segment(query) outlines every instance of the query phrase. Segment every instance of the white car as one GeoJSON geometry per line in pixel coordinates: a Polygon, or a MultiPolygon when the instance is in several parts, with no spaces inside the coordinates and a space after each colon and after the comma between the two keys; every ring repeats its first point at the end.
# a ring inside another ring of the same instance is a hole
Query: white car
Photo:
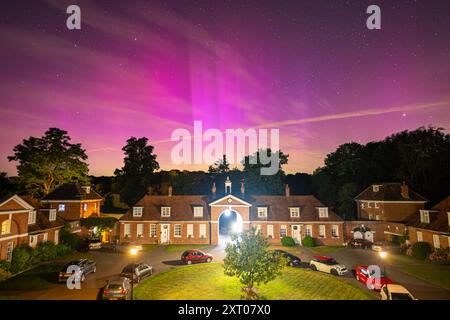
{"type": "Polygon", "coordinates": [[[382,287],[380,292],[381,296],[381,300],[417,300],[406,288],[400,285],[396,284],[387,284],[382,287]]]}
{"type": "Polygon", "coordinates": [[[310,266],[313,271],[320,271],[334,275],[344,275],[348,271],[345,265],[342,265],[338,263],[335,259],[329,257],[321,256],[314,256],[312,260],[310,262],[310,266]]]}
{"type": "Polygon", "coordinates": [[[373,251],[380,252],[385,250],[385,248],[383,244],[381,243],[373,243],[371,246],[371,248],[373,251]]]}

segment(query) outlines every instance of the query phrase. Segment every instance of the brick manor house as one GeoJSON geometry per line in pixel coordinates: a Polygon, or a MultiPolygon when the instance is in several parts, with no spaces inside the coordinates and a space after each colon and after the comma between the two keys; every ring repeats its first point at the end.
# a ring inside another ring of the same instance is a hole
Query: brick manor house
{"type": "Polygon", "coordinates": [[[278,244],[283,236],[291,236],[298,244],[307,235],[312,236],[318,245],[344,245],[343,230],[344,220],[312,195],[291,195],[287,184],[283,196],[254,196],[245,194],[245,187],[242,181],[240,188],[240,194],[236,195],[231,192],[231,182],[228,178],[225,182],[225,193],[220,195],[216,193],[216,185],[212,186],[211,195],[174,195],[170,186],[167,195],[146,195],[131,208],[120,220],[120,242],[130,241],[141,243],[178,244],[220,244],[227,216],[234,216],[233,226],[237,230],[254,228],[271,242],[278,244]]]}

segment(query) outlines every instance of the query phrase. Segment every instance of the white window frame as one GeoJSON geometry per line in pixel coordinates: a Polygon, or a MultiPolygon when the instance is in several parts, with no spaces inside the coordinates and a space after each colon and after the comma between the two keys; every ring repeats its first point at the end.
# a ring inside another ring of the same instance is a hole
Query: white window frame
{"type": "Polygon", "coordinates": [[[432,236],[433,240],[433,244],[434,248],[439,249],[441,247],[440,244],[440,236],[436,234],[433,234],[432,236]]]}
{"type": "Polygon", "coordinates": [[[59,238],[60,230],[55,230],[54,233],[54,242],[55,244],[59,244],[59,238]]]}
{"type": "Polygon", "coordinates": [[[319,225],[319,238],[326,238],[326,226],[324,225],[319,225]]]}
{"type": "Polygon", "coordinates": [[[375,208],[379,209],[377,208],[379,208],[379,203],[378,202],[374,202],[375,208]]]}
{"type": "Polygon", "coordinates": [[[144,224],[139,223],[138,225],[137,223],[137,229],[136,233],[137,237],[143,237],[144,235],[144,224]]]}
{"type": "Polygon", "coordinates": [[[187,224],[187,237],[194,238],[194,224],[187,224]]]}
{"type": "Polygon", "coordinates": [[[368,208],[372,208],[372,203],[370,202],[368,202],[367,205],[368,208]]]}
{"type": "Polygon", "coordinates": [[[299,218],[300,216],[300,208],[298,207],[291,207],[289,208],[290,212],[290,217],[293,218],[299,218]]]}
{"type": "Polygon", "coordinates": [[[448,224],[450,227],[450,212],[447,212],[448,220],[448,224]]]}
{"type": "Polygon", "coordinates": [[[285,234],[284,236],[288,236],[287,226],[285,225],[281,225],[280,228],[280,240],[283,236],[282,234],[283,234],[282,230],[286,231],[283,233],[285,234]]]}
{"type": "Polygon", "coordinates": [[[6,252],[6,261],[7,261],[11,262],[12,258],[12,256],[14,248],[14,242],[9,242],[7,243],[6,252]]]}
{"type": "Polygon", "coordinates": [[[337,225],[332,225],[331,234],[332,238],[339,238],[339,226],[337,225]]]}
{"type": "Polygon", "coordinates": [[[194,217],[203,217],[204,213],[203,215],[203,209],[205,209],[201,206],[194,206],[194,217]]]}
{"type": "Polygon", "coordinates": [[[319,214],[319,218],[328,218],[329,214],[328,211],[328,207],[320,207],[318,208],[319,214]]]}
{"type": "Polygon", "coordinates": [[[373,192],[379,192],[379,187],[381,186],[377,185],[373,185],[372,188],[373,192]]]}
{"type": "Polygon", "coordinates": [[[313,234],[312,225],[306,225],[305,228],[305,235],[312,237],[313,237],[313,234]]]}
{"type": "Polygon", "coordinates": [[[274,226],[272,224],[268,224],[267,227],[267,237],[275,238],[274,237],[274,226]]]}
{"type": "Polygon", "coordinates": [[[29,225],[37,223],[36,222],[36,210],[30,210],[29,213],[28,219],[28,223],[29,225]]]}
{"type": "Polygon", "coordinates": [[[33,248],[35,248],[37,245],[38,236],[36,235],[30,235],[29,240],[29,246],[33,248]]]}
{"type": "Polygon", "coordinates": [[[372,215],[373,214],[369,213],[368,218],[370,220],[372,220],[372,215]]]}
{"type": "Polygon", "coordinates": [[[136,206],[134,207],[133,208],[133,217],[142,217],[143,211],[143,207],[141,206],[136,206]]]}
{"type": "Polygon", "coordinates": [[[262,234],[262,227],[259,223],[258,225],[255,225],[255,234],[262,234]]]}
{"type": "Polygon", "coordinates": [[[375,215],[375,220],[379,221],[380,219],[380,215],[375,215]]]}
{"type": "Polygon", "coordinates": [[[267,207],[257,207],[257,212],[258,218],[266,218],[267,216],[267,207]]]}
{"type": "Polygon", "coordinates": [[[65,212],[66,207],[65,203],[62,203],[58,204],[58,212],[65,212]]]}
{"type": "Polygon", "coordinates": [[[127,237],[127,236],[130,237],[131,235],[131,224],[124,224],[124,236],[127,237]]]}
{"type": "Polygon", "coordinates": [[[156,237],[157,235],[157,225],[155,224],[150,224],[149,231],[150,238],[151,237],[156,237]]]}
{"type": "Polygon", "coordinates": [[[365,203],[363,202],[361,202],[361,209],[365,209],[365,203]]]}
{"type": "Polygon", "coordinates": [[[428,210],[420,210],[420,222],[423,223],[429,224],[430,222],[430,214],[428,210]]]}
{"type": "Polygon", "coordinates": [[[182,236],[182,225],[180,224],[174,224],[174,237],[181,238],[182,236]]]}
{"type": "Polygon", "coordinates": [[[50,209],[49,212],[49,221],[55,221],[56,219],[57,214],[56,209],[50,209]]]}
{"type": "Polygon", "coordinates": [[[171,207],[167,206],[163,206],[162,208],[161,206],[161,217],[170,217],[171,215],[171,207]]]}
{"type": "Polygon", "coordinates": [[[208,225],[204,224],[200,224],[199,227],[199,234],[200,238],[206,238],[207,234],[207,230],[206,226],[208,225]]]}
{"type": "Polygon", "coordinates": [[[48,240],[48,233],[47,232],[43,234],[43,242],[47,242],[48,240]]]}
{"type": "Polygon", "coordinates": [[[418,231],[416,232],[417,242],[423,242],[423,233],[420,231],[418,231]]]}

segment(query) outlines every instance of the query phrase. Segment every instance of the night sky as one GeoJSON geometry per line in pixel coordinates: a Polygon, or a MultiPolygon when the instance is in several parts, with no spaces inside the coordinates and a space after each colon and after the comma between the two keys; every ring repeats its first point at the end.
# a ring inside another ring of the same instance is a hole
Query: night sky
{"type": "Polygon", "coordinates": [[[381,139],[395,132],[431,125],[450,129],[450,1],[260,1],[91,1],[0,1],[0,113],[1,117],[0,170],[15,176],[15,164],[5,159],[23,138],[42,135],[48,127],[58,127],[68,131],[74,142],[81,142],[89,157],[90,174],[111,175],[123,162],[122,147],[130,136],[146,136],[154,146],[162,169],[204,169],[208,166],[175,166],[170,159],[170,150],[176,144],[169,139],[175,128],[191,128],[194,120],[202,120],[205,128],[236,128],[269,127],[280,128],[281,149],[290,156],[287,172],[311,172],[323,163],[324,157],[342,143],[353,141],[361,143],[381,139]],[[82,13],[82,30],[69,31],[66,27],[66,6],[78,3],[82,13]],[[371,4],[380,5],[382,15],[382,30],[366,29],[366,7],[371,4]]]}

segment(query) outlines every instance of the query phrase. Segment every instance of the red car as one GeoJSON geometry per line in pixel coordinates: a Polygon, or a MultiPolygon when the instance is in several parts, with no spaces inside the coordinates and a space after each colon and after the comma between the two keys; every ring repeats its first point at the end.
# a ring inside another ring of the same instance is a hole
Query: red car
{"type": "Polygon", "coordinates": [[[187,264],[191,264],[197,262],[210,262],[213,260],[213,256],[209,254],[196,249],[192,249],[184,252],[183,253],[181,257],[182,262],[186,263],[187,264]]]}
{"type": "Polygon", "coordinates": [[[370,275],[368,270],[368,266],[364,265],[361,266],[357,266],[356,268],[355,275],[357,280],[367,285],[368,288],[374,290],[379,291],[383,285],[388,284],[393,284],[392,280],[385,276],[382,271],[378,280],[377,278],[374,274],[370,275]]]}

